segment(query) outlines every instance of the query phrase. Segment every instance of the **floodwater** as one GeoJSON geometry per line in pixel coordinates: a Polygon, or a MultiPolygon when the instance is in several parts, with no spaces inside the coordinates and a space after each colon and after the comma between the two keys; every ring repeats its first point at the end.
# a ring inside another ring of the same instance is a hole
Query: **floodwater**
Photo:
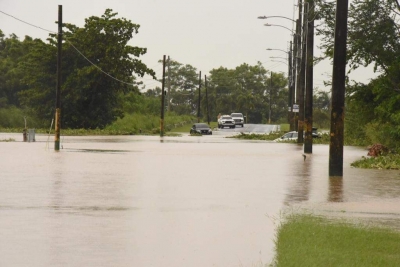
{"type": "Polygon", "coordinates": [[[313,145],[313,153],[303,160],[302,146],[271,142],[235,140],[219,135],[196,137],[118,136],[96,137],[62,137],[60,152],[54,151],[54,136],[36,135],[36,142],[22,142],[22,134],[0,134],[0,139],[15,138],[17,142],[0,142],[0,266],[56,267],[60,266],[111,267],[128,266],[195,266],[260,266],[271,262],[274,254],[275,231],[283,210],[303,208],[332,215],[338,214],[379,220],[390,226],[397,225],[400,218],[400,175],[399,171],[365,170],[351,168],[349,163],[366,155],[366,150],[345,146],[344,157],[344,178],[328,178],[328,145],[313,145]]]}

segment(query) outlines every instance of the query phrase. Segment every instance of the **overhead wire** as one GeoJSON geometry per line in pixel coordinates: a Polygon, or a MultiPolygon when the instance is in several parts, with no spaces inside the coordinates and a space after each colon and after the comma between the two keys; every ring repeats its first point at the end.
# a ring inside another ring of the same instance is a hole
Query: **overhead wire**
{"type": "MultiPolygon", "coordinates": [[[[137,86],[137,83],[132,83],[123,81],[113,76],[106,72],[94,63],[89,59],[77,48],[67,39],[64,39],[67,43],[73,47],[82,57],[101,72],[112,79],[113,79],[121,83],[134,86],[137,86]]],[[[52,31],[48,30],[33,24],[20,19],[1,10],[0,9],[0,13],[1,13],[12,18],[30,26],[43,30],[47,32],[52,33],[58,35],[59,33],[52,31]]],[[[133,76],[137,79],[138,77],[133,76]]]]}
{"type": "Polygon", "coordinates": [[[3,11],[1,9],[0,12],[1,13],[14,19],[26,24],[42,30],[52,33],[56,33],[56,32],[48,30],[43,28],[27,22],[20,19],[3,11]]]}

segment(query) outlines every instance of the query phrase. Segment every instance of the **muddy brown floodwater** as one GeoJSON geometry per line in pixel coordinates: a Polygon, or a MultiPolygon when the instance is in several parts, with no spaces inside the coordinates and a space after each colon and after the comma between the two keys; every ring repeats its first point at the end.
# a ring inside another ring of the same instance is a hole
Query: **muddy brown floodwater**
{"type": "Polygon", "coordinates": [[[81,266],[89,267],[122,266],[220,266],[259,266],[270,262],[273,258],[275,230],[283,211],[305,209],[326,214],[362,218],[394,227],[399,222],[400,176],[398,171],[366,170],[351,168],[349,163],[366,155],[365,149],[344,147],[344,179],[328,178],[328,145],[314,145],[312,154],[303,161],[302,146],[270,142],[236,140],[217,135],[198,137],[115,136],[99,137],[62,137],[60,152],[54,151],[54,138],[36,134],[36,142],[22,142],[22,134],[2,134],[0,139],[15,138],[17,142],[0,142],[0,266],[28,266],[32,267],[81,266]]]}

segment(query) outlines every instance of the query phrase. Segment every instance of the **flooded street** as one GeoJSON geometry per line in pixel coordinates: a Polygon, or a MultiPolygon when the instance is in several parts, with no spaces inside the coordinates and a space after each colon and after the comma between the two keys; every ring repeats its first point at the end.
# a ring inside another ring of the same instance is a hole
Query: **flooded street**
{"type": "Polygon", "coordinates": [[[303,160],[302,146],[262,141],[245,141],[227,138],[222,135],[169,137],[146,136],[62,137],[60,152],[54,151],[54,136],[36,135],[36,142],[22,143],[22,134],[0,134],[0,139],[15,138],[17,142],[1,142],[0,216],[0,266],[83,266],[87,267],[130,266],[220,266],[258,266],[260,262],[269,263],[273,257],[275,230],[282,210],[304,208],[328,214],[339,214],[367,218],[380,218],[389,226],[397,225],[400,218],[400,171],[366,170],[351,168],[350,163],[366,155],[366,150],[345,146],[344,179],[328,178],[329,147],[325,145],[313,145],[313,153],[303,160]]]}

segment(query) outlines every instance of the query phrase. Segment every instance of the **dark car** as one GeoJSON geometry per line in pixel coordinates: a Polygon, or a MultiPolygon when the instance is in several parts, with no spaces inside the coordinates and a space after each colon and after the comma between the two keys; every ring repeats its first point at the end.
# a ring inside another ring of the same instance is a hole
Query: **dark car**
{"type": "Polygon", "coordinates": [[[194,123],[190,130],[190,134],[201,134],[212,135],[212,131],[208,124],[204,123],[194,123]]]}

